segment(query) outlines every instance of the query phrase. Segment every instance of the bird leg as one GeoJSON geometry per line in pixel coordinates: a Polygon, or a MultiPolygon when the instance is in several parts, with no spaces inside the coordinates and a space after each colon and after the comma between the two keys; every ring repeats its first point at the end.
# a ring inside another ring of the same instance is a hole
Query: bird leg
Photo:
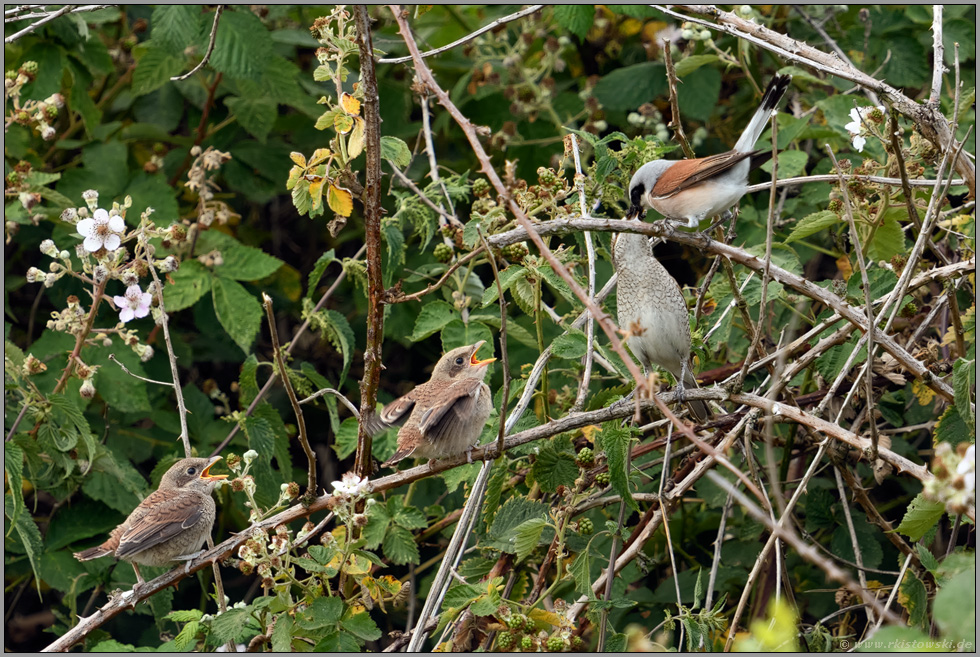
{"type": "Polygon", "coordinates": [[[198,551],[190,554],[174,557],[172,561],[184,561],[186,562],[184,570],[185,574],[189,575],[190,571],[191,561],[200,556],[206,552],[205,548],[198,551]]]}
{"type": "Polygon", "coordinates": [[[137,564],[134,562],[130,562],[133,568],[138,580],[132,591],[133,598],[130,606],[134,610],[139,598],[139,590],[147,584],[141,574],[137,564]]]}

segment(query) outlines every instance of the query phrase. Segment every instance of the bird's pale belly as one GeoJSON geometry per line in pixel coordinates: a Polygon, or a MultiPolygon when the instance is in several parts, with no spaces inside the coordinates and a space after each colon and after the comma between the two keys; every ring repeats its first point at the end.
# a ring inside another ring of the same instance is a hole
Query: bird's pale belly
{"type": "Polygon", "coordinates": [[[636,335],[631,335],[627,341],[630,348],[644,364],[652,363],[670,371],[675,377],[679,377],[682,364],[690,352],[689,333],[689,327],[681,321],[686,319],[686,314],[663,312],[647,307],[636,317],[620,317],[620,326],[633,332],[636,327],[645,327],[636,335]]]}
{"type": "Polygon", "coordinates": [[[695,187],[668,197],[660,197],[652,198],[650,202],[653,208],[669,219],[693,219],[696,223],[705,218],[718,215],[730,208],[741,198],[745,190],[745,184],[726,182],[731,176],[725,176],[725,180],[719,181],[707,181],[695,187]]]}

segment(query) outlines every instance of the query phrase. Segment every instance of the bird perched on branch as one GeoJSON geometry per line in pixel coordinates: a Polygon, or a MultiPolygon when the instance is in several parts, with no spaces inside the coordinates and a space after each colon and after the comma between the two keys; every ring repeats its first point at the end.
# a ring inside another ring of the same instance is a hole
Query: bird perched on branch
{"type": "MultiPolygon", "coordinates": [[[[753,149],[790,82],[790,76],[776,75],[767,87],[761,104],[731,151],[705,158],[678,160],[658,160],[646,163],[632,177],[629,189],[630,206],[626,219],[639,220],[644,208],[654,208],[670,220],[695,228],[704,219],[724,212],[741,198],[748,187],[748,173],[769,159],[771,151],[753,149]]],[[[617,290],[618,320],[620,327],[627,332],[627,344],[648,371],[655,364],[669,371],[677,381],[679,390],[698,387],[690,366],[691,341],[687,306],[678,284],[654,256],[648,237],[639,234],[623,233],[616,236],[613,257],[618,276],[617,290]]],[[[687,403],[696,419],[703,424],[711,414],[706,402],[693,400],[687,403]]]]}
{"type": "Polygon", "coordinates": [[[102,544],[73,554],[77,560],[85,561],[111,555],[131,563],[138,579],[137,588],[145,583],[138,566],[169,566],[180,561],[188,561],[200,555],[202,546],[210,534],[216,516],[216,506],[211,494],[218,481],[225,479],[228,475],[211,475],[208,470],[222,457],[217,456],[210,458],[187,458],[179,460],[163,475],[158,489],[142,501],[123,523],[113,529],[108,540],[102,544]]]}
{"type": "Polygon", "coordinates": [[[632,219],[640,216],[644,208],[653,208],[671,220],[693,228],[698,226],[701,220],[720,214],[734,205],[748,189],[748,174],[771,158],[771,150],[754,150],[755,145],[789,85],[791,75],[775,75],[764,92],[762,102],[731,151],[703,158],[676,160],[655,160],[642,165],[632,177],[629,188],[630,208],[626,218],[632,219]]]}
{"type": "Polygon", "coordinates": [[[397,450],[381,467],[388,467],[408,457],[431,459],[443,458],[471,450],[478,441],[492,408],[491,392],[484,380],[488,365],[497,359],[493,358],[479,360],[476,354],[485,341],[480,341],[472,345],[456,348],[443,355],[437,363],[429,380],[415,387],[412,391],[385,406],[379,415],[372,415],[365,419],[367,432],[374,436],[394,425],[402,425],[398,433],[397,450]]]}

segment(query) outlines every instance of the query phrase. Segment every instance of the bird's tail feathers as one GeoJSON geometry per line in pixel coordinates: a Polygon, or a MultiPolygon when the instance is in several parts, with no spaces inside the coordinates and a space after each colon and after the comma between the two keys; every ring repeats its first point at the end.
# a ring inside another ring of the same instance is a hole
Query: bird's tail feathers
{"type": "Polygon", "coordinates": [[[399,449],[386,461],[380,467],[391,467],[403,460],[411,456],[415,450],[415,447],[408,449],[399,449]]]}
{"type": "Polygon", "coordinates": [[[80,561],[86,561],[99,558],[113,554],[113,551],[101,545],[78,552],[74,553],[75,558],[80,561]]]}
{"type": "Polygon", "coordinates": [[[791,80],[791,75],[775,75],[764,92],[762,103],[746,127],[733,149],[738,152],[748,152],[753,150],[755,144],[765,129],[773,110],[775,110],[786,91],[791,80]]]}
{"type": "MultiPolygon", "coordinates": [[[[712,414],[706,401],[701,400],[690,400],[687,403],[689,409],[700,425],[703,424],[710,418],[712,414]]],[[[685,371],[684,388],[692,390],[700,388],[694,376],[688,367],[685,371]]]]}

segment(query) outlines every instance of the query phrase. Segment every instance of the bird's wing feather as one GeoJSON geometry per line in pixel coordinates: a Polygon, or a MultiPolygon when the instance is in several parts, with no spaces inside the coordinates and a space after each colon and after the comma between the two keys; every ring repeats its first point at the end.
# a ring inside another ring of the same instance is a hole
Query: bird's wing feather
{"type": "Polygon", "coordinates": [[[200,521],[203,511],[200,496],[179,490],[156,490],[139,505],[146,510],[120,537],[115,556],[121,558],[134,555],[164,542],[185,530],[194,526],[200,521]]]}
{"type": "Polygon", "coordinates": [[[731,151],[695,160],[682,160],[665,171],[658,180],[652,191],[652,196],[656,198],[671,196],[713,177],[723,173],[745,159],[761,155],[764,151],[740,152],[731,151]]]}
{"type": "Polygon", "coordinates": [[[437,403],[424,410],[419,420],[419,429],[423,435],[435,442],[445,439],[453,435],[473,413],[482,392],[483,381],[475,378],[466,378],[453,383],[440,398],[437,403]]]}
{"type": "Polygon", "coordinates": [[[373,437],[378,435],[393,426],[404,424],[409,417],[416,403],[416,389],[386,405],[378,414],[372,413],[366,414],[363,423],[368,434],[373,437]]]}

